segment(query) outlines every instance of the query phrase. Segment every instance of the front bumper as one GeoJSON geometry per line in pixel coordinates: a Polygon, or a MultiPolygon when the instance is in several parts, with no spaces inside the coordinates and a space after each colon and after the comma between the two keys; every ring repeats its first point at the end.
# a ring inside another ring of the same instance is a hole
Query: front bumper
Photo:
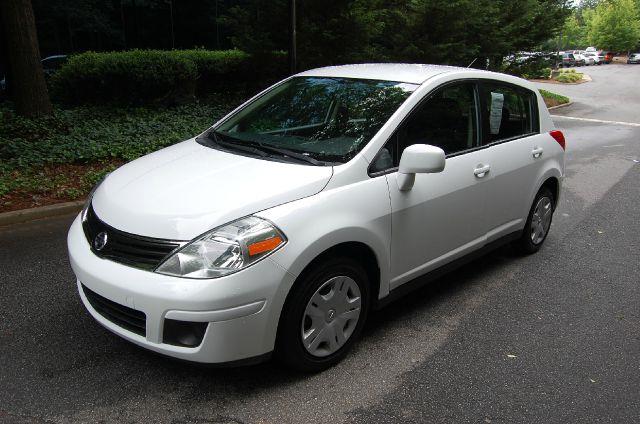
{"type": "Polygon", "coordinates": [[[68,243],[70,262],[77,279],[79,294],[86,308],[97,321],[109,330],[134,343],[156,352],[184,360],[207,363],[221,363],[239,361],[267,354],[273,350],[279,317],[287,293],[296,278],[272,260],[267,258],[237,273],[211,280],[189,279],[167,276],[137,269],[100,258],[91,252],[78,217],[71,226],[68,236],[68,243]],[[96,310],[88,300],[81,286],[83,285],[100,296],[118,304],[144,313],[146,317],[144,335],[137,334],[119,325],[96,310]],[[166,319],[208,323],[200,344],[195,347],[185,347],[167,343],[163,339],[163,332],[166,319]]]}

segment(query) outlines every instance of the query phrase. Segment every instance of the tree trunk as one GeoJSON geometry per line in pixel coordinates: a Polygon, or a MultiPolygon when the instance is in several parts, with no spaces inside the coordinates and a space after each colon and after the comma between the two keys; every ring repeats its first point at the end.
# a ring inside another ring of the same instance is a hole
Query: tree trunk
{"type": "Polygon", "coordinates": [[[40,54],[31,0],[0,0],[0,9],[7,49],[7,56],[10,64],[12,80],[7,82],[12,85],[12,95],[17,113],[23,116],[36,117],[52,114],[52,108],[47,89],[40,59],[40,54]]]}

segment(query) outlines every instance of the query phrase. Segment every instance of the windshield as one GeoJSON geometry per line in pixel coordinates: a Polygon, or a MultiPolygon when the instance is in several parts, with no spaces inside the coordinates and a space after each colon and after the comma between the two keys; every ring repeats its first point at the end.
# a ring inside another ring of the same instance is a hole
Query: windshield
{"type": "Polygon", "coordinates": [[[295,77],[271,90],[251,103],[211,132],[207,137],[214,143],[233,150],[233,145],[246,153],[253,148],[267,153],[259,156],[270,157],[277,155],[293,161],[308,158],[307,163],[325,165],[347,162],[363,148],[396,110],[419,85],[387,81],[318,77],[295,77]]]}

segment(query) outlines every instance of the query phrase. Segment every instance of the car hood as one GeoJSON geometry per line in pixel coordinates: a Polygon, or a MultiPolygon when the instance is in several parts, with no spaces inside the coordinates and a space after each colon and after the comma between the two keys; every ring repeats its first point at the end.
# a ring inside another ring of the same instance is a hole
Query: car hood
{"type": "Polygon", "coordinates": [[[152,237],[179,240],[189,240],[211,229],[238,218],[285,203],[316,194],[324,188],[332,176],[333,170],[330,166],[314,166],[265,160],[224,152],[203,146],[191,139],[140,158],[121,167],[107,177],[95,192],[92,202],[94,210],[99,218],[114,228],[134,234],[152,237]]]}

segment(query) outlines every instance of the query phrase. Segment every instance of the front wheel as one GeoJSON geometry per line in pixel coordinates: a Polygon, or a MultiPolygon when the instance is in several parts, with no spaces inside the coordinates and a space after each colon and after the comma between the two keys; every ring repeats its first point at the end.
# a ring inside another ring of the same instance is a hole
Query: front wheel
{"type": "Polygon", "coordinates": [[[515,242],[516,246],[522,253],[529,254],[537,252],[545,241],[550,228],[555,208],[555,201],[553,193],[547,187],[543,187],[537,194],[531,207],[521,238],[515,242]]]}
{"type": "Polygon", "coordinates": [[[336,364],[346,355],[361,332],[368,313],[370,290],[367,275],[360,264],[347,258],[333,258],[318,264],[304,274],[294,287],[283,309],[279,327],[275,353],[278,360],[288,367],[303,372],[319,372],[336,364]]]}

